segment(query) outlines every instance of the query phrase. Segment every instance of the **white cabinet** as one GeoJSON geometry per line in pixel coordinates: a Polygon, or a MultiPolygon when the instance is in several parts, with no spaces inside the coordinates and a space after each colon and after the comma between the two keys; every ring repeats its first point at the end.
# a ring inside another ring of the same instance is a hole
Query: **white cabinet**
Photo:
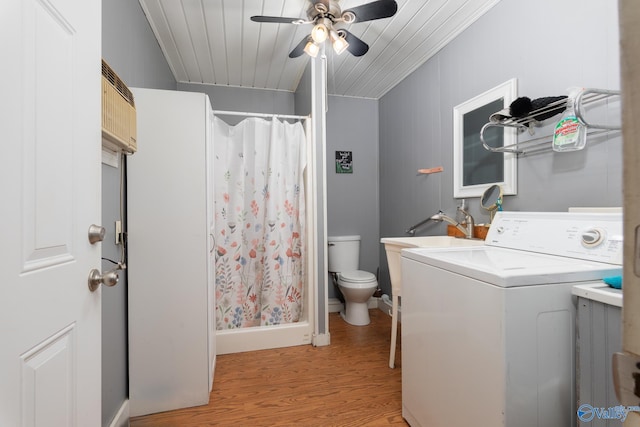
{"type": "Polygon", "coordinates": [[[213,185],[212,181],[211,108],[207,95],[196,93],[133,88],[137,112],[138,132],[138,152],[127,160],[128,262],[130,411],[133,416],[207,404],[212,385],[215,362],[214,294],[213,267],[213,185]]]}

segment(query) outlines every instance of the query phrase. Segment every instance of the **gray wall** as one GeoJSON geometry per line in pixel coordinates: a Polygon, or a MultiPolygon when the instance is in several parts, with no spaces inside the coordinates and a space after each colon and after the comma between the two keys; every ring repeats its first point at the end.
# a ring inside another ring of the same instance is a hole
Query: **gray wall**
{"type": "MultiPolygon", "coordinates": [[[[405,229],[441,209],[453,216],[457,202],[453,197],[452,111],[453,107],[511,78],[518,78],[518,96],[540,97],[565,94],[568,87],[575,86],[620,89],[617,6],[614,1],[588,0],[542,0],[524,9],[520,0],[503,0],[380,100],[380,236],[403,236],[405,229]],[[443,166],[444,173],[417,176],[416,169],[443,166]]],[[[504,210],[533,211],[564,211],[571,206],[620,206],[622,202],[622,147],[620,133],[589,139],[585,151],[570,153],[545,153],[522,157],[518,161],[518,195],[505,197],[504,210]]],[[[488,214],[480,210],[478,197],[467,201],[477,222],[488,222],[488,214]]],[[[391,292],[383,247],[380,252],[382,287],[386,293],[391,292]]],[[[445,234],[444,224],[429,224],[417,234],[445,234]]]]}
{"type": "Polygon", "coordinates": [[[220,86],[192,83],[179,83],[177,85],[177,90],[197,92],[208,94],[214,110],[236,111],[243,112],[275,114],[294,114],[295,108],[294,94],[290,92],[236,87],[220,86]]]}
{"type": "MultiPolygon", "coordinates": [[[[144,87],[168,89],[175,89],[176,83],[137,1],[131,0],[108,0],[102,2],[102,57],[124,81],[130,87],[144,87]]],[[[102,426],[109,425],[128,396],[127,312],[127,285],[126,274],[120,273],[120,283],[112,288],[102,287],[102,426]]],[[[116,261],[120,259],[120,247],[114,244],[114,223],[119,217],[119,182],[120,170],[106,165],[102,165],[102,224],[108,231],[102,246],[102,256],[116,261]]],[[[112,268],[112,263],[103,260],[102,271],[112,268]]]]}
{"type": "MultiPolygon", "coordinates": [[[[360,269],[376,274],[379,264],[379,232],[378,165],[379,161],[378,150],[379,131],[378,120],[378,101],[369,99],[328,96],[327,127],[326,133],[327,229],[327,235],[361,235],[360,269]],[[353,151],[354,169],[353,174],[336,174],[335,169],[335,153],[337,151],[353,151]]],[[[311,102],[311,79],[310,72],[305,72],[296,92],[296,114],[309,114],[310,110],[306,109],[311,102]]],[[[339,292],[329,280],[328,297],[333,299],[339,292]]]]}
{"type": "Polygon", "coordinates": [[[294,95],[295,115],[311,115],[312,101],[311,68],[311,62],[310,60],[301,78],[295,93],[294,95]]]}
{"type": "MultiPolygon", "coordinates": [[[[360,235],[360,269],[376,274],[379,263],[379,211],[378,188],[378,101],[369,99],[329,96],[328,102],[327,121],[327,230],[329,236],[340,235],[360,235]],[[352,151],[353,159],[353,174],[337,174],[335,166],[335,151],[352,151]]],[[[330,281],[328,295],[333,298],[338,292],[330,281]]]]}
{"type": "Polygon", "coordinates": [[[102,52],[103,58],[125,82],[130,87],[141,87],[176,90],[176,82],[161,51],[157,41],[137,0],[104,0],[102,4],[102,52]]]}

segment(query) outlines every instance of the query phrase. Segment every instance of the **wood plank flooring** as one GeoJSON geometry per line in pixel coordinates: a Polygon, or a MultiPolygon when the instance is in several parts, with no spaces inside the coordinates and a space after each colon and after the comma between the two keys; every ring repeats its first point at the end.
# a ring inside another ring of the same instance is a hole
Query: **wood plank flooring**
{"type": "Polygon", "coordinates": [[[400,342],[396,355],[396,369],[388,368],[391,318],[380,310],[374,309],[370,311],[372,323],[367,326],[353,326],[348,324],[336,313],[331,313],[329,317],[331,345],[323,347],[302,346],[225,355],[218,356],[213,389],[209,405],[138,417],[131,420],[131,427],[263,426],[408,426],[401,416],[401,369],[400,342]]]}

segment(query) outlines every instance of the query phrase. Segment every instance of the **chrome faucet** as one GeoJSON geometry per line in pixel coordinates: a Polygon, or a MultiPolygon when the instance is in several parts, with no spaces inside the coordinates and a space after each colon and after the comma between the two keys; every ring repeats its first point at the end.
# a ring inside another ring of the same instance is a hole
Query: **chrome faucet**
{"type": "Polygon", "coordinates": [[[464,234],[465,238],[469,239],[473,239],[474,225],[474,220],[472,216],[465,210],[461,207],[457,207],[458,211],[465,215],[466,228],[461,224],[448,216],[444,212],[440,211],[428,219],[439,222],[443,221],[447,222],[453,225],[464,234]]]}
{"type": "Polygon", "coordinates": [[[426,223],[432,220],[432,217],[430,217],[410,227],[409,229],[405,230],[405,233],[411,235],[409,236],[414,236],[417,229],[426,223]]]}

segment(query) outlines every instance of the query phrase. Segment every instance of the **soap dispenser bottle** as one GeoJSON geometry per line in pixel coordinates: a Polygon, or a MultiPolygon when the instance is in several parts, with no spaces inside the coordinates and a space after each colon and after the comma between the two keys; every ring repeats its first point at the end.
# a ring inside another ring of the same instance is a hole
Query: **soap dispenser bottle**
{"type": "Polygon", "coordinates": [[[560,120],[555,127],[553,138],[553,150],[560,152],[581,150],[585,147],[587,130],[585,125],[577,118],[575,111],[575,100],[582,88],[571,88],[567,101],[567,107],[560,120]]]}

